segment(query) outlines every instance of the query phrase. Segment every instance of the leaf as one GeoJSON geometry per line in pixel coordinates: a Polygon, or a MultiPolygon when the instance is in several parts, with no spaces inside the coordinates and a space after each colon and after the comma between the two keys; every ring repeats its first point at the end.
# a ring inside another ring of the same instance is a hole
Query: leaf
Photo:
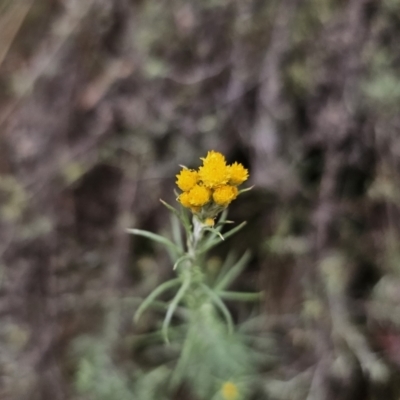
{"type": "Polygon", "coordinates": [[[183,380],[184,375],[185,371],[190,364],[193,352],[193,347],[196,345],[193,342],[191,333],[187,333],[184,342],[181,353],[179,357],[177,365],[174,369],[172,377],[170,381],[170,388],[175,389],[180,385],[183,380]]]}
{"type": "Polygon", "coordinates": [[[174,270],[178,267],[180,263],[186,260],[188,260],[192,257],[188,254],[185,254],[179,258],[178,259],[175,263],[173,267],[173,271],[174,270]]]}
{"type": "Polygon", "coordinates": [[[182,239],[181,230],[179,223],[179,220],[177,216],[173,214],[172,216],[171,214],[171,223],[172,235],[175,243],[178,247],[181,253],[184,251],[184,247],[182,239]]]}
{"type": "Polygon", "coordinates": [[[220,281],[223,277],[228,271],[235,263],[236,258],[236,254],[235,251],[229,251],[228,255],[226,256],[225,260],[222,265],[219,272],[214,281],[215,284],[220,281]]]}
{"type": "Polygon", "coordinates": [[[171,302],[169,306],[163,323],[162,328],[163,337],[166,343],[169,343],[168,334],[168,328],[173,315],[176,309],[186,292],[190,285],[191,280],[190,278],[190,274],[188,274],[179,290],[171,302]]]}
{"type": "Polygon", "coordinates": [[[239,190],[238,195],[239,195],[243,193],[247,192],[253,189],[254,188],[254,184],[253,186],[239,190]]]}
{"type": "MultiPolygon", "coordinates": [[[[206,252],[220,243],[220,240],[216,240],[214,239],[215,240],[205,242],[199,249],[199,253],[203,253],[206,252]]],[[[247,224],[246,220],[239,225],[229,231],[223,235],[222,235],[225,240],[236,233],[246,225],[247,224]]]]}
{"type": "Polygon", "coordinates": [[[162,236],[145,230],[135,229],[127,229],[126,231],[129,233],[148,238],[158,243],[162,244],[168,248],[180,254],[182,253],[178,247],[173,242],[166,238],[162,236]]]}
{"type": "MultiPolygon", "coordinates": [[[[126,342],[133,346],[140,347],[146,344],[156,343],[159,344],[162,337],[162,330],[157,330],[155,331],[133,335],[126,337],[126,342]]],[[[186,332],[185,327],[180,326],[174,327],[169,329],[169,336],[177,339],[181,339],[185,337],[186,332]]]]}
{"type": "MultiPolygon", "coordinates": [[[[153,300],[149,306],[147,306],[160,311],[164,311],[168,309],[169,304],[166,302],[157,300],[153,300]]],[[[138,303],[139,305],[144,301],[143,298],[135,297],[125,297],[121,299],[122,302],[127,304],[131,306],[136,306],[138,303]]],[[[188,313],[186,308],[180,307],[175,311],[183,318],[187,318],[188,317],[188,313]]]]}
{"type": "Polygon", "coordinates": [[[205,247],[212,246],[208,248],[210,248],[214,247],[217,244],[221,242],[218,240],[214,240],[218,235],[221,240],[225,240],[224,239],[220,232],[221,231],[224,224],[229,223],[233,223],[230,221],[226,221],[227,215],[228,215],[228,211],[226,208],[222,213],[218,221],[215,226],[216,227],[210,228],[204,228],[204,230],[210,231],[212,234],[207,237],[204,241],[203,246],[205,247]]]}
{"type": "Polygon", "coordinates": [[[241,224],[234,228],[229,231],[223,235],[224,237],[224,239],[226,239],[232,236],[244,227],[247,223],[247,221],[245,221],[241,223],[241,224]]]}
{"type": "Polygon", "coordinates": [[[191,231],[191,228],[190,223],[185,213],[183,212],[181,213],[176,209],[172,206],[166,202],[164,200],[160,199],[160,202],[169,210],[178,217],[178,218],[182,223],[187,233],[191,231]]]}
{"type": "Polygon", "coordinates": [[[228,209],[225,209],[221,214],[221,215],[217,223],[218,224],[223,224],[226,220],[228,213],[228,209]]]}
{"type": "Polygon", "coordinates": [[[189,237],[192,230],[192,226],[188,214],[187,210],[182,206],[181,207],[181,212],[182,222],[185,228],[187,237],[189,237]]]}
{"type": "Polygon", "coordinates": [[[251,302],[254,301],[258,301],[262,298],[263,294],[262,292],[254,293],[239,292],[227,291],[218,291],[217,294],[220,298],[226,300],[251,302]]]}
{"type": "Polygon", "coordinates": [[[224,238],[220,232],[220,231],[214,228],[208,227],[206,227],[202,229],[205,231],[207,231],[211,232],[214,236],[214,237],[218,236],[223,242],[224,238]]]}
{"type": "Polygon", "coordinates": [[[228,271],[215,286],[215,290],[217,291],[221,291],[228,287],[241,273],[247,264],[251,256],[251,255],[250,251],[246,251],[243,255],[232,268],[228,270],[228,271]]]}
{"type": "Polygon", "coordinates": [[[135,322],[139,322],[138,321],[142,313],[152,304],[154,300],[164,292],[179,284],[182,281],[178,278],[176,278],[165,282],[152,291],[148,297],[144,300],[137,310],[134,317],[135,322]]]}
{"type": "MultiPolygon", "coordinates": [[[[217,236],[223,236],[220,234],[221,228],[222,230],[222,225],[217,226],[216,228],[212,228],[211,234],[206,237],[203,241],[202,245],[200,247],[200,252],[202,252],[201,248],[205,248],[209,249],[213,247],[217,244],[220,243],[220,240],[216,240],[217,236]]],[[[204,230],[209,230],[209,228],[204,228],[204,230]]]]}
{"type": "Polygon", "coordinates": [[[217,294],[205,284],[200,284],[203,289],[209,296],[218,309],[219,309],[225,318],[228,328],[228,332],[231,333],[233,332],[233,320],[229,311],[223,302],[217,294]]]}

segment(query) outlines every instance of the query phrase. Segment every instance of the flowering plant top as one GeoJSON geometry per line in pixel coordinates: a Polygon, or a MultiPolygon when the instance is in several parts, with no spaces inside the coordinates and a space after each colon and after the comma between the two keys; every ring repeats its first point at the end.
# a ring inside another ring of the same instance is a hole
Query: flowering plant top
{"type": "MultiPolygon", "coordinates": [[[[171,238],[140,229],[128,229],[129,233],[145,237],[165,247],[171,257],[176,277],[160,284],[143,300],[136,311],[134,319],[137,323],[144,311],[151,307],[166,307],[166,313],[159,332],[167,344],[172,339],[180,353],[176,362],[171,362],[158,389],[171,391],[171,395],[183,384],[188,384],[196,397],[200,399],[243,400],[249,397],[251,390],[247,383],[249,377],[256,371],[258,352],[254,353],[244,336],[235,332],[234,321],[224,300],[237,301],[259,301],[262,294],[230,291],[229,286],[238,278],[250,259],[250,252],[246,251],[239,259],[230,256],[222,263],[219,271],[211,271],[207,253],[222,241],[233,235],[245,226],[245,221],[221,234],[223,227],[232,222],[227,220],[228,206],[239,194],[252,188],[240,189],[237,187],[248,179],[249,174],[242,164],[236,162],[228,166],[223,154],[210,150],[205,158],[201,158],[202,164],[196,171],[183,166],[177,177],[177,185],[181,191],[176,200],[193,213],[191,222],[185,209],[177,209],[160,199],[172,214],[172,234],[171,238]],[[167,293],[174,296],[165,302],[157,300],[161,295],[168,299],[167,293]],[[169,335],[171,324],[173,336],[169,335]],[[221,217],[216,218],[221,211],[221,217]]],[[[148,379],[143,385],[148,388],[148,379]]]]}
{"type": "Polygon", "coordinates": [[[227,164],[225,158],[221,153],[214,151],[209,151],[205,158],[201,158],[203,165],[197,170],[193,170],[183,167],[179,174],[176,175],[177,178],[176,185],[184,192],[179,195],[177,200],[185,207],[190,209],[193,213],[197,215],[201,221],[205,221],[208,225],[213,225],[214,218],[223,210],[244,190],[238,191],[238,186],[247,180],[249,176],[248,171],[242,164],[235,162],[230,165],[227,164]]]}

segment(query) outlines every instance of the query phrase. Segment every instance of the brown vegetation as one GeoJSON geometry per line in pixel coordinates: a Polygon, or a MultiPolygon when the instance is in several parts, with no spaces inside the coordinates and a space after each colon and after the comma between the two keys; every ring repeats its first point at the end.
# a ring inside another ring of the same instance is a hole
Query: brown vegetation
{"type": "MultiPolygon", "coordinates": [[[[232,206],[230,219],[250,221],[246,230],[229,244],[236,248],[253,250],[251,268],[239,286],[266,291],[262,311],[268,318],[262,329],[277,338],[278,361],[264,370],[266,392],[271,399],[399,399],[400,334],[399,159],[400,147],[398,107],[400,103],[399,48],[400,2],[396,0],[286,0],[278,1],[240,0],[167,1],[153,0],[58,0],[14,1],[0,0],[0,349],[0,399],[58,400],[87,398],[76,393],[76,359],[71,355],[75,344],[86,335],[99,336],[120,369],[128,372],[131,363],[142,363],[130,346],[132,335],[152,325],[132,328],[130,297],[141,296],[171,273],[165,254],[125,234],[124,229],[133,225],[155,231],[165,231],[169,220],[158,198],[174,202],[173,186],[179,164],[197,166],[198,157],[213,148],[248,166],[255,189],[232,206]],[[129,306],[114,306],[120,299],[129,306]]],[[[225,243],[215,257],[226,254],[229,245],[225,243]]],[[[238,321],[246,310],[236,309],[238,321]]]]}

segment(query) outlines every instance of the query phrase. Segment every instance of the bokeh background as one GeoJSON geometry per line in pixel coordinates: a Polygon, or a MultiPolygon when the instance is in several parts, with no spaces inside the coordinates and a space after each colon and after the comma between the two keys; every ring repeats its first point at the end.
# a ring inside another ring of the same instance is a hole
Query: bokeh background
{"type": "MultiPolygon", "coordinates": [[[[156,315],[151,315],[137,327],[131,321],[138,299],[172,274],[167,254],[149,242],[126,235],[125,228],[133,226],[168,235],[170,223],[167,210],[159,203],[159,197],[175,204],[174,183],[180,164],[195,168],[209,149],[222,151],[230,162],[240,161],[250,170],[253,190],[243,195],[231,206],[230,219],[249,222],[242,232],[216,250],[209,262],[216,269],[230,249],[253,251],[250,264],[236,290],[264,290],[264,299],[255,308],[230,306],[238,323],[254,312],[264,317],[261,328],[272,344],[263,351],[272,359],[259,374],[264,383],[264,398],[276,400],[307,399],[398,400],[400,395],[400,249],[399,237],[400,107],[400,0],[0,0],[0,400],[131,400],[135,378],[161,363],[163,346],[155,343],[144,351],[136,336],[151,331],[156,315]]],[[[196,400],[188,389],[175,396],[180,400],[196,400]]]]}

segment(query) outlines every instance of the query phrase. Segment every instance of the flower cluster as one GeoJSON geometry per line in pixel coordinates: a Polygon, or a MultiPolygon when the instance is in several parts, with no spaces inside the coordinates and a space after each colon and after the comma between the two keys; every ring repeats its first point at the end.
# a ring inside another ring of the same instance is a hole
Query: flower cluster
{"type": "Polygon", "coordinates": [[[183,168],[177,176],[177,186],[184,192],[178,196],[178,200],[183,206],[189,208],[195,213],[203,212],[205,218],[213,218],[219,212],[228,206],[239,194],[238,186],[247,180],[249,175],[248,170],[244,168],[242,164],[236,162],[230,165],[227,165],[225,158],[221,153],[213,151],[209,151],[206,157],[202,158],[203,164],[197,171],[183,168]]]}

